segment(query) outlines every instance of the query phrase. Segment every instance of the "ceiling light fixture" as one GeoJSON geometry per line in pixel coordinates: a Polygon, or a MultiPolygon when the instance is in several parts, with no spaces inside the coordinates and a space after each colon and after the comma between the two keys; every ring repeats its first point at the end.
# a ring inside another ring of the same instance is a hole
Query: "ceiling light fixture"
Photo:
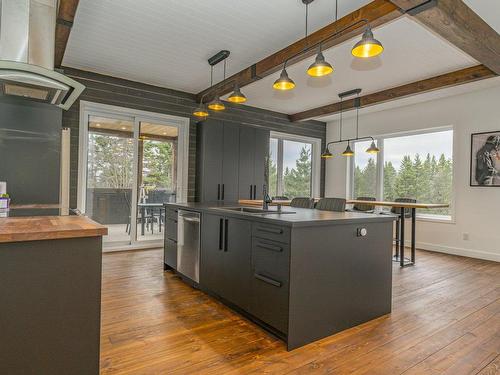
{"type": "Polygon", "coordinates": [[[376,154],[380,151],[376,145],[373,137],[369,136],[363,137],[359,137],[359,110],[361,106],[361,99],[359,96],[361,89],[356,89],[348,91],[339,94],[340,100],[340,107],[339,114],[340,112],[339,129],[339,140],[330,142],[326,145],[325,149],[321,155],[321,158],[326,159],[332,158],[333,156],[328,147],[333,144],[342,143],[347,141],[347,147],[342,153],[343,156],[350,157],[355,154],[350,145],[350,141],[356,141],[368,139],[371,139],[371,143],[370,147],[366,151],[367,153],[372,154],[376,154]],[[354,100],[354,104],[356,108],[356,137],[348,139],[342,140],[343,118],[343,99],[346,97],[351,96],[356,94],[356,98],[354,100]]]}
{"type": "Polygon", "coordinates": [[[369,24],[368,24],[362,36],[361,40],[354,45],[351,52],[354,57],[361,58],[367,58],[374,57],[382,53],[384,49],[381,42],[374,38],[373,33],[369,24]]]}
{"type": "MultiPolygon", "coordinates": [[[[362,23],[366,24],[366,28],[363,34],[361,40],[355,44],[351,51],[352,55],[359,58],[367,58],[379,55],[384,49],[380,41],[374,38],[368,19],[362,19],[352,23],[341,29],[336,31],[329,36],[312,45],[308,45],[308,5],[314,0],[301,0],[305,5],[306,9],[305,20],[305,45],[302,50],[285,59],[280,76],[273,84],[273,88],[277,90],[289,90],[295,88],[295,83],[288,75],[286,69],[287,63],[292,59],[296,58],[300,55],[305,53],[313,48],[320,47],[314,62],[308,67],[307,74],[313,77],[321,77],[331,74],[334,70],[333,66],[325,60],[322,50],[323,44],[329,40],[362,23]]],[[[338,22],[338,0],[335,2],[335,22],[338,22]]]]}
{"type": "Polygon", "coordinates": [[[350,142],[348,140],[348,144],[345,150],[342,154],[344,156],[349,157],[354,155],[354,150],[353,152],[350,146],[350,142]]]}
{"type": "Polygon", "coordinates": [[[280,77],[274,82],[273,87],[274,89],[282,91],[285,91],[293,89],[296,86],[294,81],[291,78],[290,79],[286,70],[286,61],[283,68],[281,72],[280,77]]]}
{"type": "MultiPolygon", "coordinates": [[[[212,101],[208,104],[208,109],[215,111],[221,111],[225,110],[225,106],[223,102],[221,101],[220,97],[217,93],[216,95],[212,101]]],[[[225,80],[225,76],[226,60],[224,60],[224,71],[223,80],[225,80]]],[[[213,70],[213,66],[212,64],[211,75],[211,84],[212,82],[213,70]]]]}
{"type": "Polygon", "coordinates": [[[321,51],[321,47],[320,46],[320,50],[316,57],[315,62],[308,67],[307,73],[309,76],[316,77],[320,77],[325,76],[331,74],[334,70],[331,64],[328,63],[325,59],[321,51]]]}
{"type": "Polygon", "coordinates": [[[233,103],[239,104],[242,103],[246,102],[247,100],[246,96],[242,93],[240,89],[238,84],[235,84],[234,90],[232,94],[229,96],[227,100],[233,103]]]}
{"type": "Polygon", "coordinates": [[[380,152],[379,148],[376,145],[374,140],[373,139],[370,146],[366,151],[367,153],[372,154],[376,154],[380,152]]]}

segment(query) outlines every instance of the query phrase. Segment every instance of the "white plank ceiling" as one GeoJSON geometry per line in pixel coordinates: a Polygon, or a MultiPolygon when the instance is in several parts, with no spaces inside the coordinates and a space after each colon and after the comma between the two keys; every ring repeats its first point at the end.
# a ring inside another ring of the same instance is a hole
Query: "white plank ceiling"
{"type": "MultiPolygon", "coordinates": [[[[301,0],[97,0],[80,0],[74,24],[63,61],[63,65],[194,93],[201,91],[210,85],[210,69],[206,59],[223,49],[231,50],[231,55],[228,61],[227,74],[232,74],[248,66],[303,37],[305,33],[305,8],[301,0]]],[[[334,18],[335,2],[331,0],[317,0],[309,6],[309,30],[314,31],[332,22],[334,18]]],[[[339,0],[339,16],[349,13],[370,2],[370,0],[339,0]]],[[[220,80],[223,74],[220,63],[216,68],[214,79],[220,80]]]]}
{"type": "MultiPolygon", "coordinates": [[[[206,59],[223,48],[230,50],[227,75],[232,74],[254,63],[304,36],[304,6],[300,0],[185,0],[181,1],[169,0],[81,0],[64,59],[62,65],[141,82],[196,93],[210,85],[210,73],[206,59]]],[[[349,52],[357,38],[324,52],[325,56],[336,68],[333,75],[323,78],[309,78],[305,72],[313,57],[290,67],[288,71],[298,86],[291,92],[277,92],[271,87],[278,74],[267,77],[243,88],[249,105],[290,114],[337,101],[338,92],[360,87],[365,94],[478,64],[475,60],[410,19],[404,17],[374,30],[376,36],[386,47],[381,57],[362,61],[353,58],[349,52]]],[[[317,0],[310,5],[309,33],[318,29],[333,21],[335,2],[331,0],[317,0]]],[[[500,31],[500,2],[496,0],[464,0],[468,5],[496,29],[500,31]]],[[[370,0],[339,0],[339,17],[370,2],[370,0]]],[[[222,67],[218,65],[214,77],[216,82],[222,78],[222,67]]],[[[450,95],[458,90],[449,90],[450,95]]],[[[423,101],[425,94],[419,96],[423,101]]]]}

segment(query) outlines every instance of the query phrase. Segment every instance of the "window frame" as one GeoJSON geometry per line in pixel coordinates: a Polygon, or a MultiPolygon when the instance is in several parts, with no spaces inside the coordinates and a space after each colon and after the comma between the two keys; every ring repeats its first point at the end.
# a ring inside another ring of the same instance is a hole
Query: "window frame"
{"type": "Polygon", "coordinates": [[[321,158],[321,139],[317,138],[273,131],[270,132],[270,138],[278,139],[277,146],[277,176],[276,193],[278,197],[283,195],[283,158],[284,146],[283,148],[284,141],[291,141],[311,144],[311,197],[320,197],[321,158]]]}
{"type": "MultiPolygon", "coordinates": [[[[452,176],[452,184],[450,206],[450,216],[438,215],[417,213],[417,221],[423,221],[445,223],[455,224],[455,205],[456,187],[454,182],[456,181],[455,154],[457,155],[456,149],[457,145],[456,139],[457,135],[453,125],[436,127],[411,131],[406,131],[393,133],[381,134],[373,137],[380,151],[377,155],[376,160],[377,175],[376,200],[383,201],[384,161],[385,151],[384,144],[384,140],[388,139],[401,137],[436,133],[450,130],[453,132],[452,139],[452,159],[453,163],[452,176]]],[[[354,166],[355,157],[349,157],[347,161],[346,199],[354,199],[354,166]]],[[[352,141],[354,147],[357,142],[363,142],[363,140],[358,141],[352,141]]]]}

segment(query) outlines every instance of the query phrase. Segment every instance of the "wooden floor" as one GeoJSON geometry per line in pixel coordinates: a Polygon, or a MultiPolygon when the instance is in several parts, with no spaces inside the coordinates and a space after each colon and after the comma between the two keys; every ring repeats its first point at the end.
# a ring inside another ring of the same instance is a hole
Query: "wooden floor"
{"type": "Polygon", "coordinates": [[[107,254],[103,255],[103,276],[101,362],[102,374],[367,374],[500,374],[500,263],[418,251],[416,267],[401,269],[395,264],[393,270],[393,310],[391,314],[288,353],[283,343],[214,300],[184,284],[170,272],[162,272],[162,250],[107,254]]]}

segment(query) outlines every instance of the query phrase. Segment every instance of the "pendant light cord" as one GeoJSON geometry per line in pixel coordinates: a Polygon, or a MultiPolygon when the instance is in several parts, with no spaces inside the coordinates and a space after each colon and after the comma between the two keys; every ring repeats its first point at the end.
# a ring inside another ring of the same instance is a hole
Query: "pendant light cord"
{"type": "Polygon", "coordinates": [[[306,11],[305,28],[305,45],[307,49],[308,43],[308,8],[309,4],[307,2],[306,7],[306,11]]]}
{"type": "Polygon", "coordinates": [[[359,94],[357,94],[356,103],[356,138],[359,138],[359,108],[360,104],[359,99],[359,94]]]}
{"type": "Polygon", "coordinates": [[[340,141],[342,141],[342,129],[343,123],[342,118],[343,102],[343,98],[341,98],[340,105],[340,141]]]}
{"type": "Polygon", "coordinates": [[[336,0],[335,3],[335,22],[339,21],[338,20],[338,0],[336,0]]]}

